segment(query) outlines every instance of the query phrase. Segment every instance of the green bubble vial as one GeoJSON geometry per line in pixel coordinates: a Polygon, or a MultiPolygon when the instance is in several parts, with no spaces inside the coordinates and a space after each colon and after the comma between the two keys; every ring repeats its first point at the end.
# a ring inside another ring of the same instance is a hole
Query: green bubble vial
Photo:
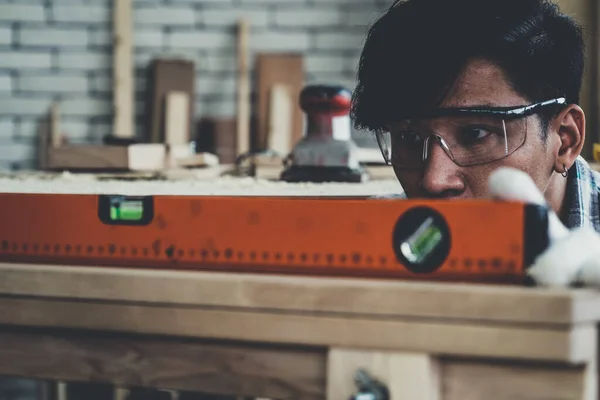
{"type": "Polygon", "coordinates": [[[142,202],[138,201],[126,201],[128,202],[123,202],[117,205],[112,205],[110,209],[110,216],[111,220],[116,221],[122,220],[129,221],[134,221],[141,220],[143,216],[143,206],[142,202]]]}
{"type": "Polygon", "coordinates": [[[412,263],[422,263],[430,256],[437,246],[442,240],[443,236],[442,232],[434,223],[434,219],[429,216],[409,238],[400,245],[400,250],[406,259],[412,263]]]}

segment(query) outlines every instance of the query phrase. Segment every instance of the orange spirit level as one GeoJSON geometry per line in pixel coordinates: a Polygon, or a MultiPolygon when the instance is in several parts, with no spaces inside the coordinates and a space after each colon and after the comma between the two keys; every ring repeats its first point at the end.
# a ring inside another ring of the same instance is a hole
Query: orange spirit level
{"type": "Polygon", "coordinates": [[[547,214],[544,208],[527,204],[478,200],[462,201],[431,201],[378,199],[188,196],[143,196],[44,194],[0,194],[0,261],[76,265],[122,266],[127,267],[287,273],[291,274],[390,277],[401,279],[451,280],[492,282],[523,282],[525,268],[548,244],[547,214]]]}

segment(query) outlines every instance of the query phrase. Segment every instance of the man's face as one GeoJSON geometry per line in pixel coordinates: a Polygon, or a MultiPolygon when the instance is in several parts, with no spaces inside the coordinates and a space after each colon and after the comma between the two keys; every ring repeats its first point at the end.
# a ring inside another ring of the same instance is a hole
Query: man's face
{"type": "MultiPolygon", "coordinates": [[[[541,125],[534,115],[521,121],[526,125],[527,136],[524,144],[508,157],[486,164],[464,167],[455,164],[444,151],[438,142],[433,139],[430,143],[429,157],[423,169],[403,170],[395,168],[395,173],[408,197],[431,198],[453,198],[457,199],[486,197],[488,190],[488,178],[493,170],[501,166],[511,166],[527,172],[544,193],[547,189],[554,166],[553,150],[555,146],[554,137],[550,136],[546,145],[542,138],[541,125]]],[[[513,90],[508,83],[502,70],[489,62],[477,60],[468,64],[443,102],[442,107],[468,107],[485,105],[494,107],[517,106],[528,104],[527,100],[513,90]]]]}

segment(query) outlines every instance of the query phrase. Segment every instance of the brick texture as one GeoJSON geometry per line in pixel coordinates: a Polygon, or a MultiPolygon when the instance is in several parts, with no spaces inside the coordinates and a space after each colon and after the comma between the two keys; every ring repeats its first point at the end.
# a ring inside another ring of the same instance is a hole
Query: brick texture
{"type": "Polygon", "coordinates": [[[10,45],[12,42],[12,29],[8,27],[0,27],[0,45],[10,45]]]}
{"type": "MultiPolygon", "coordinates": [[[[243,15],[251,21],[250,66],[253,70],[256,54],[260,52],[299,52],[305,56],[306,82],[339,83],[353,89],[357,62],[367,28],[393,0],[135,0],[133,17],[134,43],[136,117],[139,122],[138,133],[143,133],[145,66],[155,57],[183,57],[196,62],[196,97],[194,101],[197,118],[209,116],[231,117],[235,115],[237,74],[235,23],[243,15]]],[[[52,101],[60,101],[62,128],[75,143],[97,142],[111,130],[112,112],[112,0],[0,0],[0,170],[7,168],[27,168],[34,165],[35,139],[40,119],[45,117],[52,101]]]]}

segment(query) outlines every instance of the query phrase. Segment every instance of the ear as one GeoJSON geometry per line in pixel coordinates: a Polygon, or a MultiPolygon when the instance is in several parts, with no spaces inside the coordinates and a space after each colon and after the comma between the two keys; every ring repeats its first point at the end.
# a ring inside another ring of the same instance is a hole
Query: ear
{"type": "Polygon", "coordinates": [[[585,138],[585,115],[582,109],[578,105],[572,104],[562,111],[555,119],[556,125],[555,131],[558,136],[558,141],[555,159],[554,168],[556,172],[561,173],[565,172],[565,166],[568,170],[574,164],[576,159],[580,154],[582,150],[585,138]]]}

